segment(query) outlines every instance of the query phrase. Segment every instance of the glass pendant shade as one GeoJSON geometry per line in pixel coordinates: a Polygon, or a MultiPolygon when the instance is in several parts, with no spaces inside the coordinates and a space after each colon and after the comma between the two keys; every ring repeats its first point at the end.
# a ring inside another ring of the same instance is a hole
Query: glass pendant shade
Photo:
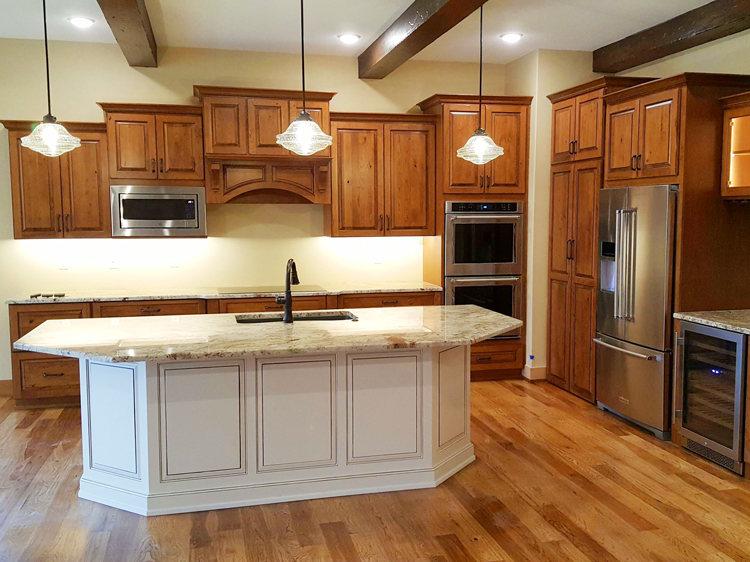
{"type": "Polygon", "coordinates": [[[478,165],[482,165],[487,163],[504,154],[504,149],[496,145],[492,138],[487,135],[484,129],[481,128],[476,130],[472,136],[462,148],[457,151],[458,157],[478,165]]]}
{"type": "Polygon", "coordinates": [[[22,146],[49,157],[56,157],[81,146],[80,139],[69,134],[67,130],[60,124],[53,122],[43,122],[38,125],[29,136],[22,137],[21,142],[22,146]]]}
{"type": "Polygon", "coordinates": [[[303,111],[299,115],[290,125],[286,131],[282,134],[277,135],[277,142],[285,148],[297,154],[305,156],[311,155],[332,145],[332,137],[324,133],[321,129],[308,113],[303,111]]]}

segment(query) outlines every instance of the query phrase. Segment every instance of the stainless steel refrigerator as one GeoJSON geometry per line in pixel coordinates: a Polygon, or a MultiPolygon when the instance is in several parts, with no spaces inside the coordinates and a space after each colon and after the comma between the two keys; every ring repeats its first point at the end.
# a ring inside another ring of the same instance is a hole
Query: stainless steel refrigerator
{"type": "Polygon", "coordinates": [[[608,410],[643,427],[663,439],[669,439],[670,409],[671,321],[673,302],[675,215],[678,193],[677,186],[660,185],[604,189],[600,191],[599,218],[599,276],[596,349],[597,403],[601,409],[608,410]]]}

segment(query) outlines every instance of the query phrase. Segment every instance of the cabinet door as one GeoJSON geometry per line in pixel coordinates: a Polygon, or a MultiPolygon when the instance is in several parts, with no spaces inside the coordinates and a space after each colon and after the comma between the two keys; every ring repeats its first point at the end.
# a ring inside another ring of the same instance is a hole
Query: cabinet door
{"type": "MultiPolygon", "coordinates": [[[[306,109],[314,121],[319,125],[323,132],[330,135],[331,128],[329,108],[329,103],[322,101],[306,101],[306,109]]],[[[290,121],[296,119],[302,109],[302,101],[293,100],[289,102],[289,117],[290,121]]],[[[323,156],[328,157],[332,155],[330,147],[316,153],[315,156],[323,156]]]]}
{"type": "Polygon", "coordinates": [[[598,194],[601,187],[601,165],[600,161],[577,163],[573,170],[573,184],[571,208],[572,222],[572,230],[571,237],[573,241],[571,251],[573,266],[573,274],[577,282],[594,282],[598,264],[598,194]]]}
{"type": "Polygon", "coordinates": [[[484,185],[484,166],[478,166],[457,156],[457,150],[463,147],[479,126],[478,105],[474,104],[446,104],[443,109],[444,113],[443,148],[444,169],[445,177],[443,181],[443,188],[445,193],[453,194],[458,193],[482,193],[484,185]]]}
{"type": "MultiPolygon", "coordinates": [[[[722,166],[722,197],[747,199],[750,195],[750,107],[741,107],[733,109],[726,110],[724,114],[724,132],[722,166]]],[[[750,446],[745,450],[750,457],[750,446]]],[[[750,425],[750,415],[747,421],[750,425]]],[[[750,431],[747,436],[750,440],[750,431]]]]}
{"type": "Polygon", "coordinates": [[[384,133],[385,177],[385,209],[386,235],[407,235],[430,236],[435,235],[435,130],[433,125],[428,123],[393,123],[385,125],[384,133]]]}
{"type": "Polygon", "coordinates": [[[191,180],[200,180],[204,178],[202,118],[198,115],[156,115],[156,122],[158,157],[158,179],[191,180]]]}
{"type": "Polygon", "coordinates": [[[569,346],[569,306],[570,281],[568,276],[557,276],[551,274],[549,282],[548,323],[548,370],[547,377],[548,381],[564,389],[569,390],[568,352],[569,346]]]}
{"type": "Polygon", "coordinates": [[[157,160],[155,115],[146,114],[120,113],[108,113],[107,118],[110,174],[110,178],[127,179],[157,179],[157,160]]]}
{"type": "Polygon", "coordinates": [[[603,157],[604,151],[604,105],[601,90],[579,96],[576,100],[576,135],[574,147],[575,159],[580,160],[603,157]]]}
{"type": "Polygon", "coordinates": [[[142,301],[108,302],[93,302],[93,317],[100,318],[132,317],[147,316],[157,316],[206,314],[206,304],[204,300],[195,299],[193,300],[170,300],[160,301],[156,300],[142,301]]]}
{"type": "Polygon", "coordinates": [[[571,161],[574,159],[573,147],[573,143],[576,138],[575,128],[576,124],[576,99],[573,98],[553,104],[552,113],[552,154],[551,159],[553,164],[571,161]]]}
{"type": "Polygon", "coordinates": [[[290,123],[289,114],[289,102],[285,100],[278,100],[263,98],[251,99],[247,99],[248,111],[249,137],[249,153],[260,155],[277,155],[288,156],[290,152],[277,143],[277,135],[283,133],[290,123]]]}
{"type": "Polygon", "coordinates": [[[679,104],[680,90],[675,89],[646,96],[640,99],[639,117],[640,123],[639,147],[637,164],[639,177],[674,176],[678,174],[679,124],[679,104]]]}
{"type": "Polygon", "coordinates": [[[107,159],[107,137],[105,133],[75,133],[81,140],[80,147],[60,157],[64,237],[69,238],[102,238],[111,237],[110,193],[107,175],[108,166],[107,159]]]}
{"type": "Polygon", "coordinates": [[[635,162],[638,145],[638,100],[631,100],[624,102],[607,106],[606,160],[605,179],[610,180],[628,179],[635,178],[637,174],[635,162]]]}
{"type": "Polygon", "coordinates": [[[204,118],[204,141],[206,154],[248,155],[248,126],[246,98],[222,96],[212,96],[204,98],[203,112],[204,118]]]}
{"type": "Polygon", "coordinates": [[[334,171],[332,217],[332,231],[334,235],[355,236],[381,236],[384,232],[384,214],[383,141],[383,123],[336,122],[332,125],[334,139],[333,150],[333,167],[334,171]]]}
{"type": "Polygon", "coordinates": [[[63,237],[59,158],[50,158],[21,146],[21,138],[29,133],[11,132],[9,136],[14,235],[15,239],[30,238],[58,238],[63,237]]]}
{"type": "Polygon", "coordinates": [[[528,135],[527,121],[528,111],[527,106],[495,105],[487,105],[485,119],[487,133],[494,140],[496,144],[504,149],[504,154],[484,166],[485,180],[485,191],[489,193],[518,194],[524,193],[526,189],[526,162],[528,135]]]}
{"type": "Polygon", "coordinates": [[[572,282],[570,304],[571,310],[570,343],[569,388],[572,393],[586,400],[593,402],[595,398],[595,353],[593,341],[595,335],[596,313],[596,294],[594,285],[572,282]]]}
{"type": "Polygon", "coordinates": [[[573,189],[573,169],[572,164],[563,164],[553,167],[551,179],[550,214],[550,272],[562,276],[567,276],[570,272],[570,242],[571,238],[570,231],[571,212],[570,203],[571,193],[573,189]]]}

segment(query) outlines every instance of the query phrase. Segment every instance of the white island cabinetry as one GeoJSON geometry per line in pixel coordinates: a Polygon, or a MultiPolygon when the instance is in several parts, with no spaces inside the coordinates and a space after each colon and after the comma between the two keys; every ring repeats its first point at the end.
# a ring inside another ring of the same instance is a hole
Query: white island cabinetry
{"type": "Polygon", "coordinates": [[[48,322],[18,341],[16,347],[80,357],[84,460],[79,497],[145,515],[164,514],[333,496],[435,486],[474,460],[469,428],[470,342],[516,328],[518,321],[475,307],[412,307],[393,312],[374,309],[352,310],[359,320],[237,325],[233,316],[75,320],[48,322]]]}

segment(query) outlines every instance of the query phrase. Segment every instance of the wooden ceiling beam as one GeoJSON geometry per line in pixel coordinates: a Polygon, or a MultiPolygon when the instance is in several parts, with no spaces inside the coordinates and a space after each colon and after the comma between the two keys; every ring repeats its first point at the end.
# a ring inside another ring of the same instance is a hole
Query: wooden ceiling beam
{"type": "Polygon", "coordinates": [[[100,7],[127,61],[131,67],[157,67],[157,46],[144,0],[97,0],[100,7]]]}
{"type": "Polygon", "coordinates": [[[382,79],[390,73],[467,17],[488,0],[415,0],[388,29],[359,56],[359,79],[382,79]]]}
{"type": "Polygon", "coordinates": [[[740,32],[750,28],[750,0],[715,0],[714,1],[650,28],[598,49],[594,53],[593,71],[600,73],[618,73],[720,38],[740,32]]]}

